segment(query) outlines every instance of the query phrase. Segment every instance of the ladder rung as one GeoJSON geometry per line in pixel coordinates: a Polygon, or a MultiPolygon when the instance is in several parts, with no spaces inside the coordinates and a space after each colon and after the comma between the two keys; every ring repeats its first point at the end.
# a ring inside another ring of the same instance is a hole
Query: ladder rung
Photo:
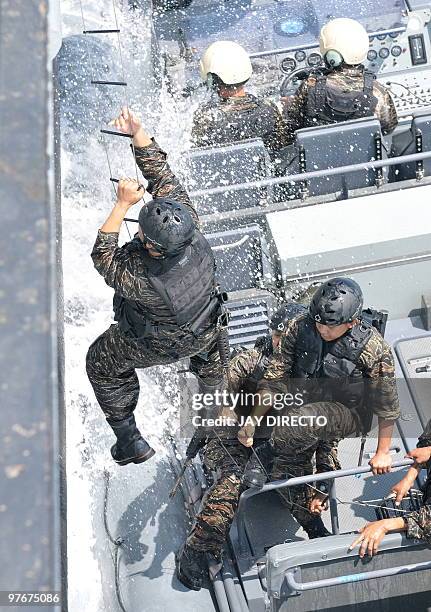
{"type": "MultiPolygon", "coordinates": [[[[117,184],[119,183],[120,179],[115,179],[117,178],[110,177],[110,181],[117,184]]],[[[143,185],[139,185],[138,190],[143,189],[144,189],[144,187],[143,185]]],[[[133,219],[128,219],[131,221],[133,221],[133,219]]]]}
{"type": "Polygon", "coordinates": [[[84,29],[83,34],[95,34],[114,33],[120,33],[120,30],[118,29],[103,29],[101,30],[85,30],[84,29]]]}
{"type": "Polygon", "coordinates": [[[92,84],[107,85],[127,86],[127,84],[126,82],[114,81],[106,81],[92,80],[91,82],[92,84]]]}
{"type": "Polygon", "coordinates": [[[121,132],[105,129],[101,129],[100,132],[103,133],[113,135],[130,138],[133,138],[133,134],[129,134],[121,132]]]}

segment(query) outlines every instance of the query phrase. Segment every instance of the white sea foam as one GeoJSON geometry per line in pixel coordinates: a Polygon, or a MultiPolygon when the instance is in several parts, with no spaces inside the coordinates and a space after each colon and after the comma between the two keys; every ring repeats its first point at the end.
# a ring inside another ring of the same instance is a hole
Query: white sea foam
{"type": "MultiPolygon", "coordinates": [[[[113,202],[113,193],[104,149],[97,131],[97,109],[93,92],[79,114],[66,100],[63,105],[62,130],[62,205],[66,372],[68,536],[68,566],[69,608],[71,612],[117,610],[113,574],[109,578],[104,567],[103,557],[112,564],[108,544],[97,541],[97,530],[100,526],[103,508],[101,502],[103,472],[106,468],[114,478],[120,469],[113,464],[109,451],[114,438],[95,399],[85,371],[85,357],[89,344],[112,323],[112,291],[94,269],[90,255],[97,231],[107,215],[113,202]],[[90,132],[80,126],[91,120],[93,128],[90,132]]],[[[149,90],[148,41],[149,23],[142,14],[137,24],[137,13],[127,14],[122,2],[117,3],[117,16],[120,21],[122,49],[128,87],[128,101],[141,113],[150,129],[157,125],[157,137],[175,158],[186,144],[183,121],[179,120],[178,111],[163,94],[149,90]]],[[[175,426],[175,409],[167,398],[174,390],[175,380],[171,380],[171,368],[151,369],[140,373],[141,395],[136,414],[138,423],[160,458],[167,454],[163,441],[163,433],[175,426]]],[[[112,27],[114,23],[111,0],[82,0],[86,27],[112,27]]],[[[107,140],[114,176],[134,176],[134,166],[128,146],[122,139],[107,140]]],[[[63,37],[76,35],[82,32],[79,0],[62,0],[63,37]]],[[[122,91],[123,99],[113,98],[112,117],[119,111],[117,103],[126,102],[122,91]]],[[[123,227],[120,243],[128,239],[127,229],[123,227]]],[[[70,73],[80,71],[72,62],[70,73]]],[[[126,478],[126,470],[120,474],[126,478]]],[[[116,45],[116,36],[111,39],[116,45]]]]}

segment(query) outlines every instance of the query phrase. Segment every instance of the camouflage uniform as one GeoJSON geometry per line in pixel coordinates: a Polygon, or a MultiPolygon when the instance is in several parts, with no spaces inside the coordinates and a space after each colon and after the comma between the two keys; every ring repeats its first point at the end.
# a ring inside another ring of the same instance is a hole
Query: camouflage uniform
{"type": "MultiPolygon", "coordinates": [[[[316,84],[316,78],[311,74],[308,79],[304,80],[293,97],[289,102],[285,112],[285,117],[287,122],[288,136],[289,142],[293,141],[295,131],[305,127],[309,127],[310,123],[307,120],[307,101],[309,89],[316,84]]],[[[374,113],[381,123],[382,131],[385,134],[392,132],[398,123],[396,108],[388,90],[376,80],[373,85],[373,93],[377,100],[377,104],[374,113]]],[[[332,72],[328,75],[327,83],[342,91],[358,91],[362,90],[364,81],[361,66],[344,66],[339,69],[332,72]]],[[[316,120],[313,124],[318,125],[325,122],[316,120]]]]}
{"type": "Polygon", "coordinates": [[[262,100],[248,93],[244,96],[223,98],[214,95],[211,101],[198,108],[194,115],[194,122],[191,137],[195,146],[200,147],[225,144],[252,138],[261,138],[270,152],[275,152],[287,144],[285,124],[277,107],[268,100],[262,100]]]}
{"type": "MultiPolygon", "coordinates": [[[[200,511],[196,518],[195,524],[187,540],[187,544],[196,550],[210,552],[218,557],[225,543],[234,518],[240,496],[245,488],[241,481],[244,470],[251,455],[252,451],[238,442],[236,437],[239,427],[231,428],[230,435],[221,436],[210,441],[207,446],[204,457],[204,462],[207,468],[218,473],[217,481],[208,492],[200,511]]],[[[252,375],[260,359],[260,351],[253,349],[243,351],[231,360],[228,375],[230,393],[238,393],[241,389],[246,390],[248,377],[252,375]]],[[[330,443],[322,440],[316,447],[316,465],[317,473],[340,468],[337,456],[337,447],[336,442],[330,443]]],[[[310,495],[307,489],[307,494],[299,502],[304,505],[313,497],[314,491],[310,495]]],[[[311,466],[312,453],[305,461],[309,461],[311,466]]],[[[297,514],[298,520],[302,519],[302,515],[297,514]]]]}
{"type": "MultiPolygon", "coordinates": [[[[428,472],[426,485],[425,488],[425,505],[421,508],[419,512],[413,512],[406,517],[407,527],[407,538],[422,539],[431,547],[431,459],[427,465],[428,472]]],[[[417,446],[421,448],[431,446],[431,419],[420,437],[417,446]]]]}
{"type": "MultiPolygon", "coordinates": [[[[87,354],[87,373],[100,406],[108,418],[120,420],[130,415],[135,409],[139,394],[139,384],[135,369],[171,363],[191,355],[191,366],[194,372],[210,384],[218,382],[222,377],[222,370],[216,343],[217,333],[214,324],[198,337],[177,327],[173,316],[168,329],[160,328],[158,336],[138,340],[121,331],[117,325],[113,325],[92,343],[87,354]]],[[[139,302],[144,312],[146,307],[163,315],[162,320],[166,320],[168,309],[162,298],[153,288],[146,275],[146,269],[140,255],[140,243],[138,237],[118,248],[118,233],[107,233],[99,231],[92,253],[92,258],[96,269],[104,278],[106,283],[127,299],[139,302]]],[[[166,160],[166,154],[154,140],[149,146],[136,149],[136,162],[148,182],[147,191],[154,197],[169,197],[186,205],[198,225],[198,217],[185,190],[172,172],[166,160]]]]}
{"type": "MultiPolygon", "coordinates": [[[[295,476],[301,476],[313,473],[311,459],[319,444],[327,440],[328,448],[332,446],[331,441],[362,433],[366,427],[364,423],[367,419],[371,406],[375,415],[392,421],[399,417],[399,406],[394,374],[394,364],[391,349],[378,332],[373,327],[371,336],[360,355],[358,366],[367,382],[366,411],[360,414],[353,408],[348,408],[340,402],[328,401],[319,401],[288,409],[288,416],[309,417],[324,416],[327,420],[327,425],[319,427],[315,422],[309,422],[303,426],[276,426],[273,431],[271,441],[275,457],[272,476],[277,479],[295,476]],[[382,379],[388,382],[387,386],[382,385],[382,379]]],[[[306,315],[301,315],[290,321],[282,335],[280,343],[280,356],[272,361],[258,387],[259,394],[271,397],[278,393],[284,394],[292,385],[302,382],[291,378],[300,323],[306,315]]],[[[299,486],[283,490],[286,500],[290,500],[292,513],[302,525],[312,515],[303,512],[312,493],[312,489],[299,486]]],[[[327,470],[340,469],[336,455],[329,454],[327,470]]]]}
{"type": "MultiPolygon", "coordinates": [[[[187,539],[187,545],[196,550],[210,552],[216,556],[220,555],[222,548],[226,541],[238,504],[240,496],[244,489],[241,479],[251,453],[251,450],[240,444],[237,439],[238,427],[231,427],[229,431],[224,432],[217,438],[212,439],[206,446],[204,458],[204,464],[209,470],[218,472],[216,481],[206,494],[192,530],[187,539]]],[[[255,349],[251,349],[238,354],[230,361],[228,373],[229,392],[238,393],[243,388],[247,378],[254,370],[260,357],[260,352],[255,349]]]]}

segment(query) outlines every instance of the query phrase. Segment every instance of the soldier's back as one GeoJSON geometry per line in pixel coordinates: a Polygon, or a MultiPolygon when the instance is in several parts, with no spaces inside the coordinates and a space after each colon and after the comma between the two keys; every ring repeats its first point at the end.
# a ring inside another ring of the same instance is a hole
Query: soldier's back
{"type": "Polygon", "coordinates": [[[198,108],[193,118],[192,141],[196,147],[209,146],[220,144],[227,144],[254,138],[261,138],[270,150],[283,147],[283,120],[276,106],[270,102],[256,97],[248,93],[243,96],[226,98],[214,97],[207,103],[198,108]]]}

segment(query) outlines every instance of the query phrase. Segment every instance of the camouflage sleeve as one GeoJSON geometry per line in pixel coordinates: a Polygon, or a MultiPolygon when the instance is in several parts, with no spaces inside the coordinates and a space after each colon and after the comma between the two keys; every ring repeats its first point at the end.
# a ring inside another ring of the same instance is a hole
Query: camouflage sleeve
{"type": "Polygon", "coordinates": [[[213,114],[210,110],[207,105],[203,105],[196,110],[193,116],[193,124],[191,134],[191,141],[195,147],[204,147],[213,144],[212,140],[210,136],[212,131],[211,128],[214,123],[214,119],[213,114]]]}
{"type": "Polygon", "coordinates": [[[398,123],[397,113],[395,105],[388,89],[376,81],[374,84],[374,94],[377,99],[377,105],[375,110],[375,114],[380,121],[383,134],[389,134],[394,130],[398,123]]]}
{"type": "Polygon", "coordinates": [[[91,255],[95,268],[104,279],[107,285],[115,289],[119,294],[128,299],[137,300],[143,303],[154,299],[154,291],[149,282],[143,274],[136,274],[136,270],[134,270],[133,258],[130,251],[133,245],[133,241],[125,244],[122,248],[118,247],[118,233],[106,233],[99,230],[91,255]]]}
{"type": "Polygon", "coordinates": [[[307,110],[307,101],[309,84],[313,84],[314,80],[311,76],[309,79],[304,80],[288,103],[285,109],[284,116],[286,123],[286,138],[288,143],[293,142],[296,131],[304,127],[305,123],[305,118],[307,110]]]}
{"type": "Polygon", "coordinates": [[[419,438],[418,442],[417,447],[423,448],[424,447],[431,446],[431,419],[430,419],[427,424],[424,431],[419,438]]]}
{"type": "Polygon", "coordinates": [[[190,211],[197,224],[199,220],[197,213],[186,191],[179,180],[172,171],[167,161],[167,155],[153,139],[151,144],[145,147],[135,147],[135,154],[136,162],[144,177],[148,182],[147,190],[154,198],[169,197],[185,205],[190,211]]]}
{"type": "Polygon", "coordinates": [[[267,107],[271,115],[272,130],[267,134],[263,136],[263,140],[267,148],[272,151],[277,151],[286,146],[290,142],[288,135],[287,124],[283,118],[277,106],[271,100],[265,100],[264,103],[267,107]]]}
{"type": "Polygon", "coordinates": [[[413,512],[406,517],[407,525],[407,537],[417,539],[424,540],[431,547],[431,505],[426,505],[421,508],[419,512],[413,512]]]}
{"type": "Polygon", "coordinates": [[[391,348],[378,332],[373,329],[373,334],[362,352],[361,357],[366,386],[366,405],[379,417],[386,420],[395,420],[399,418],[400,414],[400,409],[395,374],[395,368],[393,356],[391,348]]]}
{"type": "Polygon", "coordinates": [[[342,469],[338,457],[338,446],[339,440],[335,439],[333,440],[319,440],[316,452],[316,473],[320,473],[342,469]]]}
{"type": "Polygon", "coordinates": [[[260,352],[253,348],[242,352],[237,355],[230,361],[228,373],[229,385],[229,392],[234,393],[238,393],[244,381],[254,370],[259,360],[260,352]]]}
{"type": "Polygon", "coordinates": [[[265,373],[264,377],[258,385],[258,392],[262,395],[268,393],[285,393],[288,380],[291,374],[295,353],[295,348],[298,331],[298,319],[292,319],[288,324],[281,337],[278,349],[274,354],[265,373]]]}

